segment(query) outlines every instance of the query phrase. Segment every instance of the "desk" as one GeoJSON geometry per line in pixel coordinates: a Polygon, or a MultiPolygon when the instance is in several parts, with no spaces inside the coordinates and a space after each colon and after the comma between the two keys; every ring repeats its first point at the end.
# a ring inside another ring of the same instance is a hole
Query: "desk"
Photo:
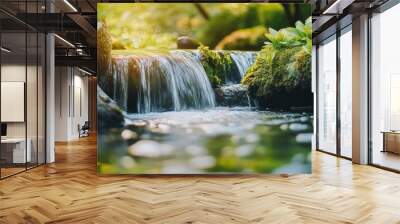
{"type": "Polygon", "coordinates": [[[382,132],[383,136],[383,151],[381,152],[390,152],[398,154],[400,154],[400,131],[385,131],[387,132],[382,132]]]}
{"type": "Polygon", "coordinates": [[[25,150],[25,138],[4,138],[6,139],[1,139],[2,151],[2,156],[6,161],[6,163],[12,163],[17,164],[22,163],[31,162],[31,147],[32,143],[30,138],[28,138],[26,142],[28,143],[26,149],[26,153],[25,150]]]}

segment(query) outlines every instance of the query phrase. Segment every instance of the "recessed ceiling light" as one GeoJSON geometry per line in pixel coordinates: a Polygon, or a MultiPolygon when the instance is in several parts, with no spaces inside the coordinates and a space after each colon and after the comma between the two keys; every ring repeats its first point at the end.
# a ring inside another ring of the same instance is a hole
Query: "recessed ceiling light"
{"type": "Polygon", "coordinates": [[[74,45],[70,42],[60,36],[56,34],[53,35],[63,42],[73,48],[75,48],[75,45],[74,45]]]}
{"type": "Polygon", "coordinates": [[[93,75],[89,72],[85,70],[78,67],[78,71],[79,70],[84,73],[90,76],[91,76],[93,75]]]}
{"type": "Polygon", "coordinates": [[[65,4],[69,6],[74,12],[78,12],[78,10],[67,0],[63,0],[65,4]]]}

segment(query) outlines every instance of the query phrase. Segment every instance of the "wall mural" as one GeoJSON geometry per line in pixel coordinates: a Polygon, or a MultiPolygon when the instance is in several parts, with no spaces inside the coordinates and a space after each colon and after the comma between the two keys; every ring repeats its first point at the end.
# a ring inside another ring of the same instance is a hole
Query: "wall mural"
{"type": "Polygon", "coordinates": [[[232,3],[99,3],[98,11],[98,173],[103,174],[189,174],[222,173],[311,173],[311,153],[313,97],[311,90],[311,10],[309,4],[232,3]]]}

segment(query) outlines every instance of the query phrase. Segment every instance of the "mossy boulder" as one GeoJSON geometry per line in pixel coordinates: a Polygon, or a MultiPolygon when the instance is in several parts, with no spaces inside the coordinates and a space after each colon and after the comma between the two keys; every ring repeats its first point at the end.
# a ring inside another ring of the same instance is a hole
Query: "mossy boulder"
{"type": "Polygon", "coordinates": [[[98,84],[104,91],[107,95],[112,95],[113,91],[112,80],[113,80],[111,68],[112,66],[112,54],[111,56],[112,48],[112,41],[111,36],[108,31],[106,23],[99,22],[97,32],[97,66],[98,80],[98,84]]]}
{"type": "Polygon", "coordinates": [[[263,47],[264,43],[267,39],[265,35],[267,29],[263,26],[258,26],[251,28],[238,30],[233,32],[220,41],[216,47],[216,49],[221,50],[249,50],[258,51],[263,47]]]}
{"type": "Polygon", "coordinates": [[[261,109],[287,109],[295,107],[311,107],[313,103],[313,99],[311,89],[311,53],[304,47],[290,47],[278,49],[274,49],[272,45],[267,45],[259,54],[255,62],[247,72],[241,83],[248,86],[249,95],[254,101],[255,105],[261,109]]]}
{"type": "Polygon", "coordinates": [[[197,49],[199,49],[200,55],[200,59],[203,66],[211,84],[214,88],[218,87],[228,82],[236,80],[240,80],[240,75],[229,53],[220,51],[211,50],[205,46],[201,46],[197,49]]]}

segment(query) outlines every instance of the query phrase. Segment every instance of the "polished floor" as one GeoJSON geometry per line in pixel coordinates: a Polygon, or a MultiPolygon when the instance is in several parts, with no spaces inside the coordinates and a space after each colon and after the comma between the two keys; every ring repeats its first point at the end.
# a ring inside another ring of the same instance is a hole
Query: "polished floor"
{"type": "Polygon", "coordinates": [[[400,175],[369,166],[352,165],[349,161],[318,152],[313,153],[313,175],[279,176],[147,176],[97,176],[96,171],[96,139],[92,137],[67,144],[57,144],[56,163],[40,167],[0,181],[0,223],[169,223],[321,223],[369,223],[377,224],[400,223],[400,175]]]}
{"type": "Polygon", "coordinates": [[[381,166],[390,168],[396,170],[400,170],[400,154],[397,154],[389,152],[383,152],[376,150],[373,154],[373,163],[381,166]]]}

